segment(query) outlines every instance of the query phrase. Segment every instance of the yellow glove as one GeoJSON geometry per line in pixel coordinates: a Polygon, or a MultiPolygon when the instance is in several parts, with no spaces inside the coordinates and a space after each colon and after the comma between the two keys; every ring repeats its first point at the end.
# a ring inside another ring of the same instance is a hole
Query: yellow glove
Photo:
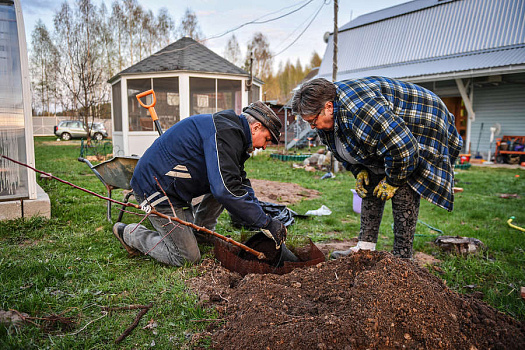
{"type": "Polygon", "coordinates": [[[365,184],[369,186],[369,176],[367,171],[366,170],[362,170],[357,174],[356,178],[356,182],[355,189],[358,195],[363,199],[366,195],[367,191],[364,187],[365,184]]]}
{"type": "Polygon", "coordinates": [[[394,195],[398,187],[396,187],[389,185],[386,181],[386,177],[384,177],[375,188],[373,194],[379,198],[385,201],[391,199],[394,195]]]}

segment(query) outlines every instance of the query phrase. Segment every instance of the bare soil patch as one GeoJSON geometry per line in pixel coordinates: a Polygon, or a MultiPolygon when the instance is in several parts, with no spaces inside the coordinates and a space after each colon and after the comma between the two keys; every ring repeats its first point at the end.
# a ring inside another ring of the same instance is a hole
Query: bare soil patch
{"type": "Polygon", "coordinates": [[[319,197],[319,192],[316,190],[307,189],[296,184],[292,183],[288,183],[265,180],[251,179],[250,180],[256,196],[260,201],[269,202],[287,205],[293,204],[305,199],[311,199],[319,197]]]}
{"type": "Polygon", "coordinates": [[[62,140],[58,141],[43,141],[41,144],[45,146],[63,146],[80,145],[80,141],[79,140],[75,140],[65,141],[62,140]]]}
{"type": "Polygon", "coordinates": [[[396,258],[385,252],[370,252],[364,251],[336,260],[328,261],[312,267],[297,269],[286,275],[263,275],[249,274],[244,278],[223,268],[212,259],[205,260],[200,266],[202,274],[188,281],[189,287],[198,294],[202,305],[216,308],[219,314],[220,321],[211,323],[206,332],[195,337],[197,349],[199,340],[210,336],[213,349],[436,349],[525,349],[525,325],[489,306],[480,300],[451,291],[443,281],[411,262],[396,258]]]}
{"type": "MultiPolygon", "coordinates": [[[[287,205],[293,204],[301,201],[302,200],[307,200],[319,197],[319,191],[305,188],[296,184],[266,180],[250,179],[253,188],[256,196],[259,201],[287,205]]],[[[204,195],[193,199],[192,204],[196,205],[201,202],[204,195]]]]}
{"type": "Polygon", "coordinates": [[[322,242],[316,242],[315,244],[321,251],[327,258],[331,252],[334,251],[344,251],[356,245],[358,240],[357,238],[358,237],[347,240],[330,240],[322,242]]]}

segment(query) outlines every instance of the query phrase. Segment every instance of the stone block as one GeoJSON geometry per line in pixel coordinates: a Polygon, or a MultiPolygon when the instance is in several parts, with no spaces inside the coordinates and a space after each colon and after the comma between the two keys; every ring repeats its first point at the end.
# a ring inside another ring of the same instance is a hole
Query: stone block
{"type": "Polygon", "coordinates": [[[22,217],[22,204],[21,200],[10,200],[12,201],[8,201],[0,202],[0,220],[13,220],[22,217]]]}
{"type": "Polygon", "coordinates": [[[23,218],[29,218],[35,216],[42,216],[46,218],[51,218],[51,208],[49,196],[45,193],[41,187],[37,183],[37,199],[29,199],[23,200],[23,218]]]}

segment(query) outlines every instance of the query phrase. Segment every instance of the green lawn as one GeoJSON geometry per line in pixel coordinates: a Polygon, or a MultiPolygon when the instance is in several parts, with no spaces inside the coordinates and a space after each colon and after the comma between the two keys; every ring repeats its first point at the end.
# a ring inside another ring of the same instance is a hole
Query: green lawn
{"type": "MultiPolygon", "coordinates": [[[[156,348],[180,348],[185,346],[193,333],[203,330],[206,324],[195,320],[216,318],[213,311],[199,307],[195,296],[187,290],[184,281],[197,273],[194,267],[174,268],[165,266],[145,257],[129,258],[111,233],[112,224],[106,221],[106,206],[103,200],[56,181],[38,179],[40,186],[49,194],[52,205],[52,218],[8,221],[0,224],[0,298],[2,310],[14,309],[34,317],[57,315],[72,317],[75,323],[47,331],[31,325],[16,329],[0,325],[0,348],[106,349],[119,348],[146,348],[154,344],[156,348]],[[114,307],[150,303],[154,305],[130,336],[117,346],[113,342],[134,320],[138,310],[103,313],[101,306],[114,307]],[[151,318],[158,323],[155,329],[142,329],[151,318]]],[[[519,288],[525,285],[525,232],[510,228],[505,221],[511,216],[515,216],[514,224],[525,227],[525,172],[520,169],[492,169],[474,167],[457,173],[458,186],[464,188],[464,192],[456,195],[455,209],[452,214],[425,201],[421,203],[420,220],[448,235],[458,235],[478,238],[486,244],[487,250],[482,254],[466,257],[443,254],[430,243],[439,235],[427,226],[419,223],[414,248],[442,259],[439,277],[446,280],[449,287],[461,293],[472,292],[466,285],[476,285],[474,290],[482,292],[486,302],[520,320],[525,320],[525,303],[520,297],[519,288]],[[517,193],[519,199],[501,199],[499,193],[517,193]]],[[[326,205],[334,212],[329,216],[298,220],[289,230],[289,245],[302,245],[308,237],[317,242],[333,239],[348,239],[356,236],[359,229],[359,216],[352,211],[351,190],[355,181],[350,173],[339,173],[335,179],[320,180],[322,172],[312,173],[292,168],[291,163],[272,159],[267,152],[246,162],[247,173],[252,178],[297,183],[304,187],[320,191],[321,197],[289,206],[299,213],[326,205]]],[[[35,138],[36,168],[104,195],[106,189],[86,165],[77,161],[80,151],[80,141],[68,145],[51,138],[35,138]]],[[[391,209],[387,204],[378,243],[379,250],[390,250],[393,241],[391,209]]],[[[228,215],[222,214],[217,232],[240,239],[242,234],[230,225],[228,215]]],[[[139,219],[126,213],[123,221],[130,223],[139,219]]],[[[121,191],[114,191],[113,198],[122,199],[121,191]]],[[[45,321],[34,319],[35,324],[45,325],[45,321]]],[[[119,215],[114,205],[113,218],[119,215]]]]}

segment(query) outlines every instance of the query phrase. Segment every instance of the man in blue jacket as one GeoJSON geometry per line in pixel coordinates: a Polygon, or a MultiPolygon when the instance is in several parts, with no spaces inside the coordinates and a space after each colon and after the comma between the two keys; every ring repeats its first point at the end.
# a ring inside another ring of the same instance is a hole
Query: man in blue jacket
{"type": "MultiPolygon", "coordinates": [[[[250,156],[250,152],[257,148],[266,148],[268,142],[278,143],[280,135],[281,122],[272,110],[262,102],[258,101],[243,109],[242,115],[238,115],[232,110],[226,110],[214,114],[196,115],[182,120],[170,128],[152,144],[140,159],[134,171],[131,183],[135,197],[140,205],[154,207],[158,212],[176,217],[214,231],[218,217],[225,208],[236,217],[243,219],[247,225],[257,227],[275,240],[278,246],[286,239],[286,229],[282,223],[265,214],[256,197],[244,169],[244,163],[250,156]],[[194,212],[191,203],[192,199],[204,195],[203,199],[194,212]]],[[[183,225],[173,224],[167,220],[151,214],[148,218],[157,231],[150,230],[143,225],[116,223],[112,231],[130,254],[146,254],[165,264],[181,267],[185,262],[196,263],[201,259],[196,237],[202,233],[194,233],[192,228],[183,225]]]]}
{"type": "Polygon", "coordinates": [[[455,127],[455,119],[438,96],[421,86],[385,77],[368,77],[333,83],[321,78],[311,80],[301,86],[293,97],[292,110],[317,129],[322,142],[330,148],[334,155],[356,178],[356,192],[363,198],[361,209],[361,226],[357,245],[345,251],[332,252],[332,257],[340,257],[362,249],[375,250],[381,220],[386,200],[392,199],[392,207],[394,219],[394,236],[393,255],[403,258],[413,258],[413,243],[421,196],[439,207],[453,211],[453,166],[462,146],[462,141],[455,127]]]}

